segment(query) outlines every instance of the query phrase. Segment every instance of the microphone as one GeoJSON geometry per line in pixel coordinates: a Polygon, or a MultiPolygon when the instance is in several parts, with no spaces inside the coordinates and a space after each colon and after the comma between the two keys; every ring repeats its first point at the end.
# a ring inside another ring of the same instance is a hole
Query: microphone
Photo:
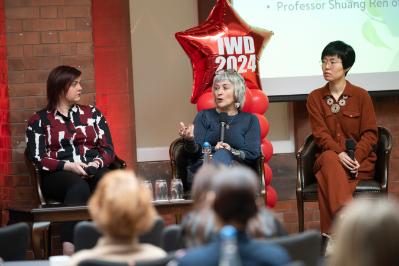
{"type": "MultiPolygon", "coordinates": [[[[346,152],[351,159],[354,160],[355,160],[355,150],[356,142],[352,139],[346,139],[345,143],[346,151],[346,152]]],[[[356,175],[352,173],[350,173],[352,179],[355,179],[356,175]]]]}
{"type": "Polygon", "coordinates": [[[226,124],[228,120],[227,117],[228,117],[227,113],[223,112],[222,111],[219,115],[220,129],[220,141],[223,142],[224,142],[224,138],[225,132],[226,124]]]}

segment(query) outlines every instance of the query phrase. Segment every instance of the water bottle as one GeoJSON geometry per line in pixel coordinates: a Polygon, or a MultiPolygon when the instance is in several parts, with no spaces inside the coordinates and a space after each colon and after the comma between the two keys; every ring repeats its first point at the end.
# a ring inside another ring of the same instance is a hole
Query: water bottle
{"type": "Polygon", "coordinates": [[[219,266],[241,266],[241,260],[239,254],[237,243],[237,230],[232,226],[225,226],[220,230],[221,246],[221,251],[219,259],[219,266]]]}
{"type": "Polygon", "coordinates": [[[210,146],[209,142],[204,142],[202,147],[202,151],[203,155],[204,163],[205,164],[211,163],[211,144],[210,146]]]}

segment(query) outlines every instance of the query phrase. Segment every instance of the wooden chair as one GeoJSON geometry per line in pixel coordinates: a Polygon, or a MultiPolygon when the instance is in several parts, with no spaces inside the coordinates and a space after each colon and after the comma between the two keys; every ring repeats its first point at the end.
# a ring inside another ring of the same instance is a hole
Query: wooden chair
{"type": "MultiPolygon", "coordinates": [[[[296,192],[298,213],[299,227],[301,233],[304,229],[304,202],[317,201],[317,181],[313,171],[316,155],[319,151],[312,135],[309,135],[305,140],[305,142],[296,154],[297,162],[297,179],[296,192]]],[[[378,127],[378,139],[376,155],[377,155],[377,160],[375,166],[375,170],[374,179],[370,180],[363,180],[359,181],[353,196],[366,193],[373,194],[387,193],[388,189],[389,163],[392,146],[392,137],[389,131],[383,127],[378,127]]]]}
{"type": "MultiPolygon", "coordinates": [[[[169,154],[172,172],[172,178],[178,178],[182,180],[184,185],[185,191],[190,190],[187,184],[187,167],[200,158],[191,154],[185,151],[184,146],[184,139],[181,137],[174,140],[170,145],[169,150],[169,154]]],[[[263,166],[264,162],[264,157],[265,156],[261,155],[256,162],[253,168],[258,175],[259,179],[259,186],[261,190],[261,194],[265,196],[264,174],[264,170],[263,166]]]]}
{"type": "MultiPolygon", "coordinates": [[[[63,204],[50,198],[46,198],[43,193],[41,187],[41,179],[40,171],[33,162],[29,160],[28,151],[29,150],[25,149],[24,154],[25,165],[26,165],[33,182],[35,187],[37,198],[41,206],[46,207],[59,206],[63,204]]],[[[117,156],[115,154],[115,158],[114,160],[109,167],[111,169],[121,169],[126,168],[126,162],[121,159],[117,156]]]]}

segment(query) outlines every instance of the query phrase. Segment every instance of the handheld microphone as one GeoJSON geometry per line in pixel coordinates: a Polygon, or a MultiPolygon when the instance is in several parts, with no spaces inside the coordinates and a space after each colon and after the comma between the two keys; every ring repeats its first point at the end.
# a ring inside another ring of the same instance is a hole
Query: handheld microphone
{"type": "Polygon", "coordinates": [[[220,129],[220,141],[223,142],[224,142],[224,138],[225,132],[226,124],[228,120],[227,117],[228,117],[227,113],[223,112],[222,111],[219,115],[220,129]]]}
{"type": "MultiPolygon", "coordinates": [[[[346,139],[345,143],[346,151],[346,152],[351,159],[354,160],[355,160],[355,150],[356,142],[352,139],[346,139]]],[[[350,174],[353,180],[356,176],[356,175],[352,173],[351,172],[350,174]]]]}

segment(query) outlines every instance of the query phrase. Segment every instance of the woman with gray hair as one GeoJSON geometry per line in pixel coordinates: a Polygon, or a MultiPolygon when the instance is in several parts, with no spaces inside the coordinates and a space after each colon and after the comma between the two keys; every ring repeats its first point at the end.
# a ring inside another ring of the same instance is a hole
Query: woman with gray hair
{"type": "Polygon", "coordinates": [[[216,72],[213,82],[212,90],[215,102],[216,108],[200,111],[195,118],[193,125],[186,126],[184,123],[180,123],[179,135],[183,137],[185,141],[184,147],[186,152],[192,155],[196,159],[190,168],[191,172],[195,173],[198,168],[202,165],[201,145],[205,142],[209,142],[212,147],[213,163],[218,164],[231,165],[238,162],[254,168],[256,160],[260,155],[260,126],[257,118],[252,114],[241,111],[245,101],[245,81],[236,70],[221,70],[216,72]],[[221,138],[221,123],[223,120],[225,127],[224,138],[221,138]]]}

